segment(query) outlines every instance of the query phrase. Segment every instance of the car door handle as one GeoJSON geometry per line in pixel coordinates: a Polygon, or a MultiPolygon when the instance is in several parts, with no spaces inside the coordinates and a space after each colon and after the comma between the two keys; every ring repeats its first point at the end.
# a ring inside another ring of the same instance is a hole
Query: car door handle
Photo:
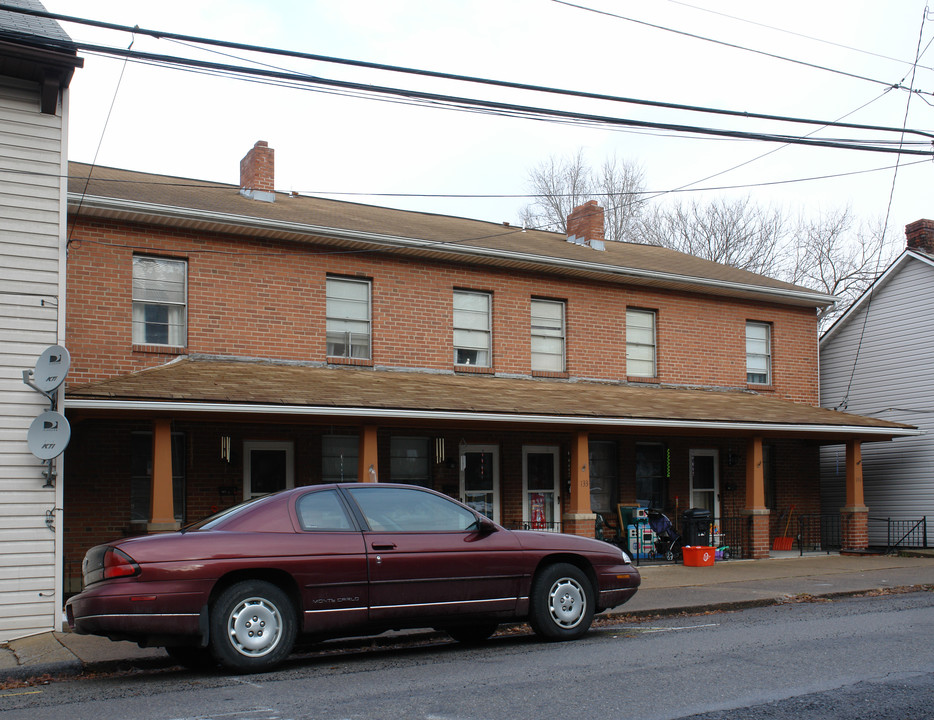
{"type": "Polygon", "coordinates": [[[370,546],[375,550],[391,550],[396,548],[396,545],[393,543],[384,544],[374,543],[370,546]]]}

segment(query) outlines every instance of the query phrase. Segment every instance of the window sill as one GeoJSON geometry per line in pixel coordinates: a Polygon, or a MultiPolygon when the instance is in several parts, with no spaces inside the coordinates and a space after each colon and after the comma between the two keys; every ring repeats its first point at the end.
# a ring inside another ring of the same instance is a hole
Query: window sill
{"type": "Polygon", "coordinates": [[[774,392],[775,388],[770,384],[765,384],[747,383],[746,386],[747,390],[759,392],[774,392]]]}
{"type": "Polygon", "coordinates": [[[493,368],[489,367],[485,367],[462,365],[455,365],[454,370],[456,373],[475,374],[493,374],[494,372],[493,368]]]}
{"type": "Polygon", "coordinates": [[[650,377],[640,376],[627,376],[626,381],[629,383],[635,383],[658,384],[659,380],[657,376],[650,377]]]}
{"type": "Polygon", "coordinates": [[[569,378],[569,373],[565,371],[557,372],[559,371],[540,371],[532,370],[532,378],[550,378],[565,379],[569,378]]]}
{"type": "Polygon", "coordinates": [[[187,354],[188,350],[186,346],[171,346],[142,344],[132,344],[132,351],[135,352],[155,354],[178,355],[182,355],[187,354]]]}
{"type": "Polygon", "coordinates": [[[372,359],[358,358],[328,357],[326,362],[330,365],[352,366],[371,367],[374,365],[372,359]]]}

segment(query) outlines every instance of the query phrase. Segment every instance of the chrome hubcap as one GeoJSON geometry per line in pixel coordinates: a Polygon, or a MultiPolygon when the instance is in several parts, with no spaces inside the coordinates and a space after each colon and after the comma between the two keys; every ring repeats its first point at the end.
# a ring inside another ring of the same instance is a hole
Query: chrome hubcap
{"type": "Polygon", "coordinates": [[[560,627],[568,629],[573,628],[581,622],[586,610],[586,595],[581,585],[575,579],[566,577],[558,580],[553,584],[549,594],[549,608],[552,619],[560,627]]]}
{"type": "Polygon", "coordinates": [[[243,600],[229,613],[228,630],[232,646],[240,653],[249,657],[260,657],[272,651],[278,643],[281,635],[282,620],[278,609],[266,599],[256,597],[243,600]]]}

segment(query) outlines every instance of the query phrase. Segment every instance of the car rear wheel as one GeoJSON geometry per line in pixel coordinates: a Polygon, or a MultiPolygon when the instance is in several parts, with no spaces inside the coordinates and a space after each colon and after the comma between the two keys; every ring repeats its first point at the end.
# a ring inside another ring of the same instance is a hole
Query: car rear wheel
{"type": "Polygon", "coordinates": [[[254,672],[268,669],[279,663],[291,652],[296,638],[297,626],[294,607],[286,593],[276,586],[264,581],[250,580],[237,583],[224,591],[212,606],[211,619],[211,647],[213,655],[222,665],[243,671],[254,672]]]}
{"type": "Polygon", "coordinates": [[[533,581],[530,596],[530,624],[535,633],[544,639],[552,641],[571,640],[581,637],[590,627],[595,611],[594,592],[590,581],[582,570],[575,566],[567,563],[559,563],[543,568],[533,581]]]}
{"type": "Polygon", "coordinates": [[[471,625],[454,626],[443,629],[451,638],[460,643],[468,645],[475,645],[483,643],[493,635],[498,627],[498,623],[492,622],[487,623],[479,623],[471,625]]]}

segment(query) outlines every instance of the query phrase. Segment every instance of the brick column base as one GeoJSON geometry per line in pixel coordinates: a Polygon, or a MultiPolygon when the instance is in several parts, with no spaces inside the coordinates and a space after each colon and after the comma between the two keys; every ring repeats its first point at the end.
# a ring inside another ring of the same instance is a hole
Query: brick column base
{"type": "Polygon", "coordinates": [[[868,507],[843,507],[841,511],[841,551],[861,551],[868,549],[868,507]]]}
{"type": "Polygon", "coordinates": [[[593,538],[595,537],[596,522],[596,514],[592,513],[567,513],[562,516],[562,532],[566,534],[570,534],[593,538]]]}
{"type": "Polygon", "coordinates": [[[765,559],[769,557],[770,549],[770,511],[766,509],[745,509],[740,513],[749,517],[748,540],[748,548],[746,548],[746,557],[752,559],[765,559]]]}

